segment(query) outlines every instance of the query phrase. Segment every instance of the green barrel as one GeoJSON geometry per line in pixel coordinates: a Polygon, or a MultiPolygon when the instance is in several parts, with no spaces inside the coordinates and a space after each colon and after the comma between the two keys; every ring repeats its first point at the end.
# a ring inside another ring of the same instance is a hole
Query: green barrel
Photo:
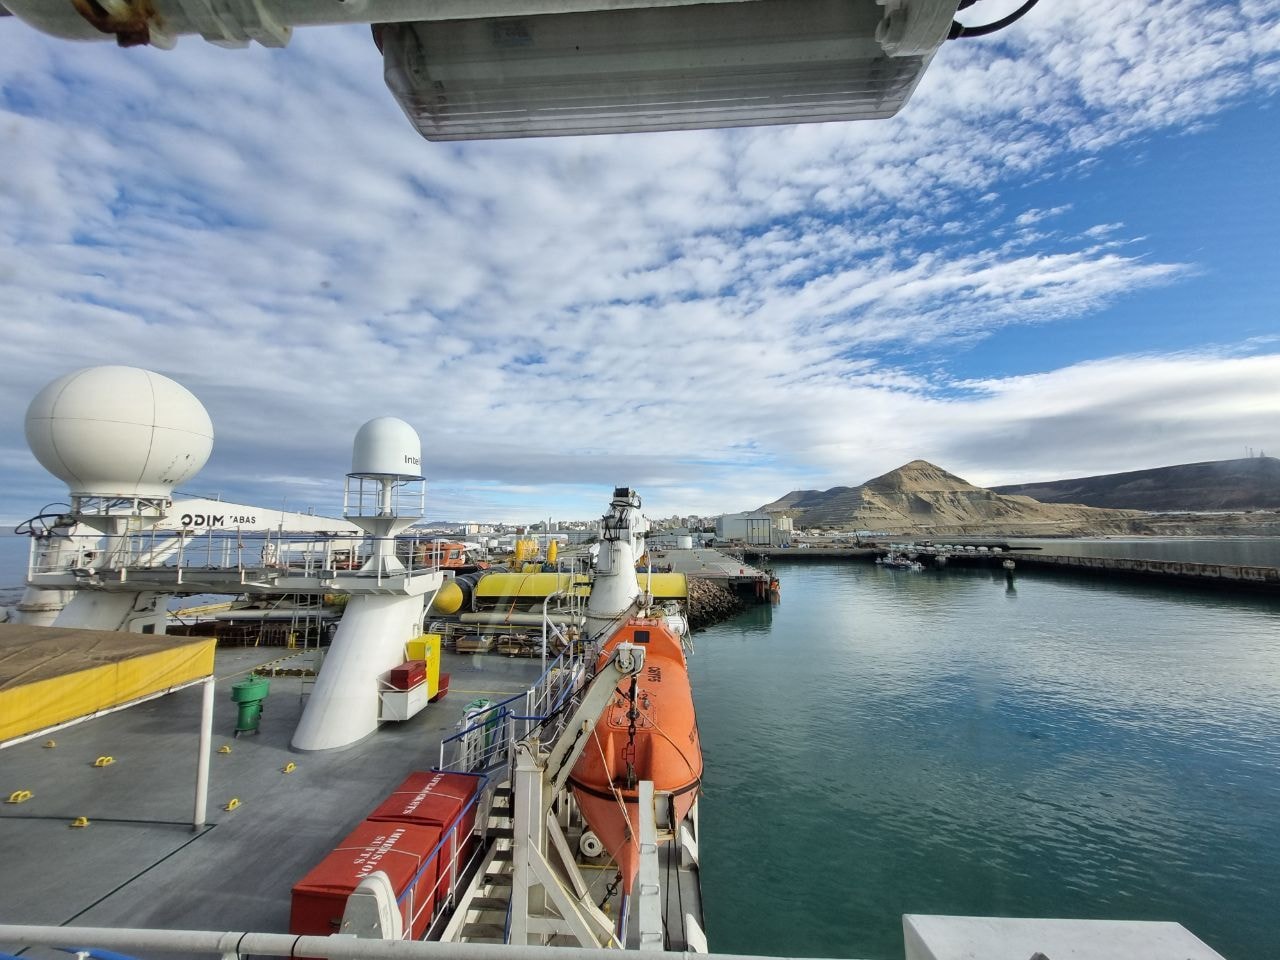
{"type": "Polygon", "coordinates": [[[231,698],[238,706],[237,726],[235,732],[236,737],[248,733],[257,734],[264,701],[268,695],[270,683],[268,678],[255,675],[250,676],[232,685],[231,698]]]}

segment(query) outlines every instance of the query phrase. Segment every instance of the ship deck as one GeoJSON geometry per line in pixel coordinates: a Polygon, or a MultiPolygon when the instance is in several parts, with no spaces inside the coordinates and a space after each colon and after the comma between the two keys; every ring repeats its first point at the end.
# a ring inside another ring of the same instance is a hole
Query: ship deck
{"type": "MultiPolygon", "coordinates": [[[[192,828],[201,692],[195,687],[57,731],[52,749],[39,738],[0,751],[0,794],[29,789],[33,797],[21,804],[0,804],[0,902],[9,921],[56,925],[288,931],[291,887],[409,773],[438,764],[440,740],[454,733],[466,703],[478,696],[498,699],[526,689],[539,673],[539,661],[445,653],[442,669],[452,674],[449,694],[407,722],[385,725],[374,735],[346,749],[311,754],[290,749],[289,742],[305,703],[303,677],[273,676],[258,735],[233,739],[236,711],[229,689],[252,669],[281,656],[278,648],[228,648],[217,651],[213,754],[211,758],[208,826],[192,828]],[[93,766],[100,755],[115,758],[108,767],[93,766]],[[89,827],[71,828],[77,817],[87,817],[89,827]],[[233,811],[223,809],[234,798],[240,803],[233,811]]],[[[27,956],[64,956],[33,950],[27,956]]]]}

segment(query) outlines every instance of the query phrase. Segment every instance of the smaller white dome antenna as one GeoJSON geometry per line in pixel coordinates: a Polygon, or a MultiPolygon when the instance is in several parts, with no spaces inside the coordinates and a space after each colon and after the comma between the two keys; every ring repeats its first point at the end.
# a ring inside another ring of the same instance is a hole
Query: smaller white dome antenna
{"type": "Polygon", "coordinates": [[[87,523],[121,517],[161,518],[171,505],[173,489],[193,477],[206,463],[212,448],[214,434],[210,417],[201,402],[186,388],[162,374],[130,366],[96,366],[72,372],[49,383],[33,399],[26,413],[25,432],[32,453],[47,470],[67,484],[72,499],[72,513],[87,523]]]}
{"type": "Polygon", "coordinates": [[[359,429],[354,440],[351,471],[347,476],[344,499],[344,516],[371,534],[375,541],[372,555],[361,569],[360,574],[378,576],[404,574],[405,568],[395,554],[394,537],[422,517],[425,509],[425,479],[422,473],[421,439],[415,429],[405,421],[394,417],[379,417],[367,422],[359,429]]]}
{"type": "Polygon", "coordinates": [[[387,416],[373,419],[365,423],[357,432],[353,446],[352,465],[349,477],[376,479],[388,478],[399,481],[420,481],[424,479],[421,470],[421,441],[413,426],[398,418],[387,416]]]}

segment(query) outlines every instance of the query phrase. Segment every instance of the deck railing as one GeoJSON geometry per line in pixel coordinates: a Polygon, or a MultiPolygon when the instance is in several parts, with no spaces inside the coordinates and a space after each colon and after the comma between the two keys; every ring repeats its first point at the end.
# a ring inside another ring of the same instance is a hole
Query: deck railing
{"type": "Polygon", "coordinates": [[[467,715],[460,731],[441,742],[438,770],[458,772],[488,772],[511,762],[517,742],[560,714],[582,685],[589,665],[594,659],[595,644],[570,644],[548,666],[535,682],[526,690],[467,715]]]}
{"type": "MultiPolygon", "coordinates": [[[[350,533],[292,533],[281,531],[149,530],[92,538],[78,536],[70,540],[53,537],[33,538],[28,563],[28,579],[50,574],[86,579],[127,581],[131,574],[163,572],[180,585],[197,572],[237,572],[244,578],[275,576],[330,579],[355,573],[378,551],[378,539],[350,533]]],[[[446,558],[443,545],[429,538],[393,537],[394,551],[409,576],[438,571],[446,558]]]]}

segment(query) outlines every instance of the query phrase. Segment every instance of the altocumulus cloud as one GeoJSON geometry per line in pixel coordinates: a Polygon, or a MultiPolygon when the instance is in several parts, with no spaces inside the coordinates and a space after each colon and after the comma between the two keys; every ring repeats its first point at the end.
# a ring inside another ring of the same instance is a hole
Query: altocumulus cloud
{"type": "Polygon", "coordinates": [[[350,436],[365,418],[390,412],[412,421],[423,435],[436,516],[528,516],[549,500],[584,516],[599,511],[602,487],[617,482],[643,487],[653,512],[740,510],[794,488],[857,482],[918,455],[986,481],[1135,467],[1225,454],[1274,430],[1280,361],[1262,346],[1098,359],[1002,379],[968,380],[922,362],[1024,325],[1069,322],[1143,291],[1192,281],[1198,265],[1161,254],[1109,218],[1067,228],[1072,198],[1030,210],[1001,199],[1008,188],[1060,177],[1119,144],[1140,143],[1277,89],[1280,27],[1272,4],[1198,0],[1100,5],[1077,0],[1049,4],[997,42],[948,45],[905,112],[891,122],[562,140],[430,145],[410,131],[380,80],[381,65],[366,30],[300,30],[286,51],[224,51],[187,38],[175,52],[61,44],[1,21],[0,286],[3,290],[0,473],[9,491],[0,514],[22,516],[55,490],[24,453],[20,413],[41,384],[69,369],[102,361],[152,366],[188,384],[210,407],[219,440],[199,487],[249,499],[293,497],[322,502],[345,469],[350,436]]]}

